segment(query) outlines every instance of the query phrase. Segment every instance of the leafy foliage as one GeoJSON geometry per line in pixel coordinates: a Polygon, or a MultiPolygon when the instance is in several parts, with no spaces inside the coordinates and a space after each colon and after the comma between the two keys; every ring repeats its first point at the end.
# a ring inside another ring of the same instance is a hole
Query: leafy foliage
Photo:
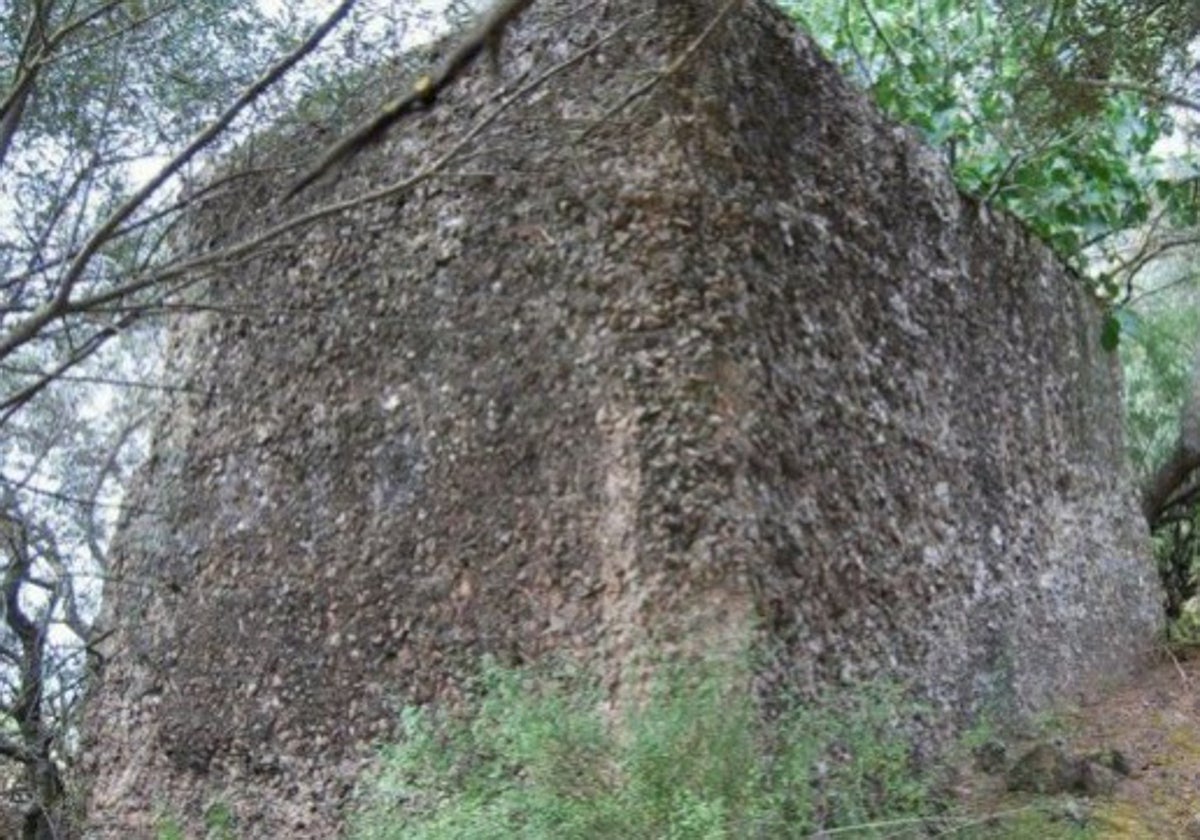
{"type": "MultiPolygon", "coordinates": [[[[402,715],[402,737],[382,752],[376,774],[362,787],[350,837],[360,840],[463,838],[680,838],[805,838],[836,829],[858,838],[927,836],[928,828],[972,828],[973,836],[1018,837],[1001,818],[985,829],[981,820],[955,813],[934,794],[933,775],[913,763],[915,741],[909,723],[922,709],[893,685],[860,685],[810,702],[791,700],[768,723],[746,693],[747,678],[741,669],[713,665],[671,672],[655,683],[646,699],[623,716],[604,715],[605,699],[594,682],[576,672],[520,671],[487,666],[465,711],[407,708],[402,715]]],[[[1022,825],[1045,837],[1067,836],[1034,810],[1017,813],[1022,825]]]]}
{"type": "Polygon", "coordinates": [[[821,720],[822,736],[815,736],[817,717],[796,709],[780,727],[770,759],[767,732],[758,725],[757,710],[736,693],[737,680],[714,670],[690,678],[678,671],[656,684],[647,700],[623,720],[611,724],[602,716],[603,698],[594,683],[572,673],[555,677],[486,667],[469,714],[461,715],[409,708],[403,713],[403,740],[384,751],[379,773],[363,796],[354,836],[363,840],[391,838],[529,838],[806,836],[827,820],[830,824],[882,814],[917,814],[927,802],[924,789],[909,767],[911,744],[884,724],[895,721],[895,712],[884,702],[856,708],[841,722],[821,720]],[[833,757],[836,742],[838,792],[817,803],[810,794],[820,760],[833,757]]]}
{"type": "MultiPolygon", "coordinates": [[[[1195,278],[1190,265],[1162,258],[1194,252],[1200,215],[1200,161],[1177,131],[1178,106],[1200,111],[1200,105],[1184,96],[1195,71],[1188,49],[1200,28],[1200,2],[1162,3],[1151,0],[1006,0],[843,0],[827,3],[784,3],[847,73],[860,82],[889,114],[919,129],[929,143],[943,150],[960,187],[986,203],[1013,213],[1072,264],[1109,308],[1100,337],[1105,350],[1124,348],[1129,434],[1136,473],[1149,484],[1158,468],[1167,469],[1179,439],[1179,414],[1190,384],[1191,348],[1198,337],[1195,302],[1183,287],[1149,303],[1145,295],[1167,264],[1188,284],[1195,278]]],[[[1155,540],[1160,574],[1166,588],[1168,614],[1177,617],[1182,603],[1195,593],[1200,540],[1193,536],[1192,515],[1161,523],[1155,540]]]]}
{"type": "Polygon", "coordinates": [[[831,3],[784,3],[849,75],[861,82],[888,113],[920,130],[928,141],[944,151],[961,188],[1019,217],[1079,269],[1096,268],[1090,276],[1099,291],[1114,299],[1122,291],[1107,270],[1124,244],[1115,236],[1145,224],[1160,210],[1182,225],[1195,220],[1197,209],[1192,178],[1196,162],[1176,154],[1168,167],[1156,154],[1156,144],[1174,129],[1155,89],[1182,60],[1198,22],[1196,5],[1141,2],[1042,3],[935,0],[845,0],[831,3]]]}
{"type": "MultiPolygon", "coordinates": [[[[1128,340],[1122,343],[1121,354],[1126,377],[1126,415],[1129,445],[1135,474],[1143,483],[1150,480],[1156,469],[1170,458],[1180,439],[1181,404],[1185,406],[1193,380],[1194,348],[1200,340],[1200,307],[1195,306],[1195,290],[1186,286],[1171,288],[1180,271],[1190,271],[1189,265],[1160,265],[1151,275],[1163,294],[1146,299],[1139,315],[1126,314],[1128,340]]],[[[1172,633],[1184,628],[1174,626],[1184,619],[1184,606],[1197,592],[1197,570],[1200,565],[1200,511],[1193,505],[1181,514],[1178,510],[1154,529],[1153,545],[1157,568],[1165,590],[1165,607],[1172,633]]]]}
{"type": "Polygon", "coordinates": [[[1125,375],[1126,416],[1130,450],[1135,474],[1143,480],[1168,457],[1179,436],[1180,420],[1178,407],[1186,400],[1191,381],[1192,349],[1200,337],[1200,309],[1177,299],[1167,299],[1168,306],[1147,306],[1138,314],[1124,313],[1124,332],[1129,339],[1121,345],[1121,356],[1125,375]]]}

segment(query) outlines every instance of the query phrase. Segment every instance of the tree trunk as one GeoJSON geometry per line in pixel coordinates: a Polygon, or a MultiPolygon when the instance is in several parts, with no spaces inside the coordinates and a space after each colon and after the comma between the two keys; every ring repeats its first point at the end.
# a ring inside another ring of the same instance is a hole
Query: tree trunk
{"type": "Polygon", "coordinates": [[[1151,528],[1156,527],[1171,508],[1181,501],[1194,501],[1186,491],[1200,465],[1200,346],[1198,346],[1193,360],[1190,388],[1180,413],[1180,436],[1170,456],[1145,483],[1142,493],[1142,512],[1151,528]]]}

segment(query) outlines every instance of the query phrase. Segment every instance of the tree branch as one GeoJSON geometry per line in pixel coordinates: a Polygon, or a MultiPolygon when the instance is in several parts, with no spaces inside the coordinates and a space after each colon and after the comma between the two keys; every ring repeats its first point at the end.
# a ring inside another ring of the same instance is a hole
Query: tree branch
{"type": "Polygon", "coordinates": [[[11,330],[0,341],[0,359],[37,337],[47,324],[70,311],[73,291],[89,263],[131,215],[137,211],[159,188],[202,150],[222,134],[239,114],[271,88],[293,67],[312,52],[320,43],[346,16],[358,0],[344,0],[313,32],[304,42],[273,66],[245,90],[221,115],[198,134],[155,175],[108,216],[93,233],[68,268],[53,299],[11,330]]]}
{"type": "Polygon", "coordinates": [[[1132,92],[1182,108],[1194,111],[1200,111],[1200,102],[1162,89],[1152,85],[1130,82],[1089,78],[1076,78],[1074,82],[1084,86],[1111,90],[1132,92]]]}
{"type": "MultiPolygon", "coordinates": [[[[284,220],[249,239],[212,252],[186,257],[133,276],[116,286],[68,301],[58,312],[57,317],[96,312],[110,306],[119,306],[126,315],[117,326],[107,326],[97,330],[82,349],[46,372],[44,376],[10,397],[0,398],[0,428],[21,407],[52,382],[75,367],[120,330],[154,308],[154,302],[134,303],[133,297],[155,287],[171,284],[171,289],[177,292],[201,280],[201,272],[217,265],[260,255],[266,246],[287,234],[323,219],[371,203],[388,199],[409,191],[441,171],[503,113],[534,90],[594,53],[626,28],[631,21],[626,20],[592,44],[558,63],[502,100],[494,109],[480,119],[443,154],[407,178],[343,201],[334,202],[284,220]]],[[[0,344],[0,360],[5,348],[0,344]]]]}
{"type": "Polygon", "coordinates": [[[1179,496],[1187,490],[1186,484],[1195,471],[1200,468],[1200,346],[1197,346],[1192,367],[1190,388],[1180,416],[1180,433],[1174,451],[1145,484],[1142,494],[1142,512],[1151,528],[1157,527],[1171,507],[1179,503],[1179,496]]]}
{"type": "Polygon", "coordinates": [[[506,30],[534,0],[498,0],[432,75],[422,76],[407,95],[385,104],[375,116],[361,124],[327,150],[318,161],[291,186],[281,200],[286,202],[338,165],[348,160],[370,145],[382,139],[390,128],[407,115],[428,109],[443,90],[456,82],[484,49],[490,49],[495,57],[506,30]]]}
{"type": "Polygon", "coordinates": [[[730,0],[726,4],[684,50],[665,67],[645,82],[636,87],[609,109],[581,135],[581,139],[586,137],[599,127],[610,120],[639,98],[645,96],[664,80],[678,72],[700,49],[721,22],[743,0],[730,0]]]}
{"type": "Polygon", "coordinates": [[[1188,451],[1184,446],[1178,446],[1167,461],[1158,468],[1143,488],[1141,496],[1141,508],[1148,525],[1153,528],[1160,524],[1163,517],[1169,509],[1178,503],[1176,496],[1193,471],[1200,467],[1200,452],[1188,451]]]}

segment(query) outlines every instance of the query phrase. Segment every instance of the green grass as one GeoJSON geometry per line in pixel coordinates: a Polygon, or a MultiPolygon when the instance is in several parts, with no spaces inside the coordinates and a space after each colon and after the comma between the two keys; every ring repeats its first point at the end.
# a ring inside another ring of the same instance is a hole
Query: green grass
{"type": "Polygon", "coordinates": [[[349,835],[352,840],[590,840],[596,838],[679,840],[828,837],[880,838],[944,836],[1002,838],[1087,836],[1038,807],[1020,808],[1001,818],[986,821],[954,813],[935,793],[934,776],[915,764],[912,718],[922,710],[895,685],[860,686],[813,702],[785,702],[768,725],[745,689],[746,677],[736,669],[706,668],[669,674],[656,682],[636,709],[616,720],[604,714],[604,697],[592,682],[578,673],[547,674],[485,666],[467,713],[410,708],[402,714],[402,737],[383,751],[374,776],[361,787],[349,835]]]}
{"type": "Polygon", "coordinates": [[[182,827],[176,819],[170,816],[163,815],[156,820],[155,829],[155,840],[186,840],[186,836],[182,827]]]}
{"type": "MultiPolygon", "coordinates": [[[[939,793],[941,769],[916,764],[914,718],[929,714],[896,684],[864,684],[811,701],[775,702],[769,716],[750,698],[748,668],[708,666],[668,670],[620,718],[607,711],[606,696],[588,676],[576,670],[513,670],[485,664],[468,703],[455,713],[436,708],[403,710],[400,739],[383,749],[373,774],[360,785],[347,836],[349,840],[764,840],[799,838],[959,838],[963,840],[1086,840],[1096,833],[1065,817],[1061,799],[1008,803],[996,814],[969,814],[939,793]]],[[[234,811],[220,799],[212,801],[203,816],[202,840],[238,840],[234,811]]],[[[193,840],[169,812],[163,812],[156,826],[155,840],[193,840]]],[[[948,753],[969,754],[971,745],[996,737],[993,728],[982,723],[948,753]]]]}
{"type": "MultiPolygon", "coordinates": [[[[204,840],[240,840],[236,829],[236,819],[230,806],[219,799],[209,804],[203,815],[204,832],[203,836],[204,840]]],[[[191,837],[177,818],[168,812],[162,811],[156,821],[154,831],[154,840],[187,840],[191,837]]]]}
{"type": "Polygon", "coordinates": [[[204,820],[206,831],[206,840],[237,840],[237,835],[235,831],[236,820],[232,811],[226,803],[218,800],[211,803],[205,811],[204,820]]]}

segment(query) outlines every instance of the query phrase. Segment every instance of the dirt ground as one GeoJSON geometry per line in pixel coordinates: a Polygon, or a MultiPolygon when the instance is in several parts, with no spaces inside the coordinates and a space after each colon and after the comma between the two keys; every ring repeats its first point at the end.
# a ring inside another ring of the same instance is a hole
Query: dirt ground
{"type": "Polygon", "coordinates": [[[1113,840],[1200,840],[1200,649],[1174,653],[1163,650],[1135,679],[1126,684],[1107,690],[1037,724],[1027,743],[1009,743],[1008,765],[1036,743],[1054,743],[1070,756],[1088,756],[1120,750],[1130,774],[1118,780],[1113,794],[1089,799],[1074,794],[1045,798],[1007,792],[1003,774],[968,771],[960,791],[972,814],[1018,814],[1031,809],[1050,815],[1050,819],[1025,830],[1010,817],[996,822],[1006,830],[979,836],[1043,840],[1047,837],[1113,840]]]}
{"type": "Polygon", "coordinates": [[[1079,752],[1111,748],[1119,749],[1128,759],[1132,773],[1120,783],[1111,797],[1096,802],[1091,822],[1102,838],[1143,838],[1147,840],[1200,839],[1200,651],[1172,653],[1163,650],[1158,662],[1153,663],[1131,684],[1111,692],[1067,715],[1066,740],[1079,752]]]}

